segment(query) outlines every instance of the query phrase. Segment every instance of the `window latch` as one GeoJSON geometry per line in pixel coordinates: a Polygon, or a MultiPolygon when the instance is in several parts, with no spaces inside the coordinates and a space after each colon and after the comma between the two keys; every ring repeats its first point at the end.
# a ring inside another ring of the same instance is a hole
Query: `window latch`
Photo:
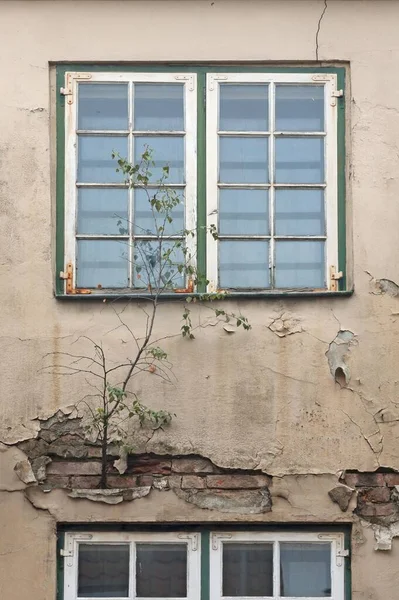
{"type": "Polygon", "coordinates": [[[338,283],[337,285],[338,280],[342,279],[343,277],[343,272],[341,271],[337,272],[335,266],[331,266],[330,269],[330,291],[337,291],[338,289],[338,283]]]}

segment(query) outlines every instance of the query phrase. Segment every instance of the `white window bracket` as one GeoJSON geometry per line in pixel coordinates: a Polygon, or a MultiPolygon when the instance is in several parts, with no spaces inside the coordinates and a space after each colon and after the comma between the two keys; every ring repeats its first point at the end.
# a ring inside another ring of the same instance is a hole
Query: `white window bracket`
{"type": "Polygon", "coordinates": [[[67,104],[73,104],[73,83],[75,79],[80,80],[88,80],[92,78],[92,74],[84,72],[76,72],[72,73],[70,72],[65,74],[65,87],[60,87],[60,93],[67,97],[67,104]]]}
{"type": "Polygon", "coordinates": [[[64,548],[60,550],[60,555],[64,557],[73,557],[74,555],[74,544],[75,540],[91,540],[94,536],[90,534],[84,534],[86,535],[81,534],[83,535],[67,535],[65,541],[65,546],[64,548]]]}
{"type": "Polygon", "coordinates": [[[343,535],[323,534],[319,534],[318,537],[319,539],[329,541],[335,542],[335,547],[336,565],[340,568],[343,564],[343,558],[349,557],[349,550],[343,548],[343,535]]]}
{"type": "Polygon", "coordinates": [[[218,548],[218,543],[220,540],[227,539],[231,539],[233,535],[229,534],[221,534],[213,533],[211,537],[212,541],[212,548],[213,550],[217,550],[218,548]]]}
{"type": "Polygon", "coordinates": [[[208,78],[208,87],[209,91],[213,91],[214,89],[214,85],[215,81],[224,81],[228,80],[228,76],[216,75],[209,75],[208,78]]]}
{"type": "Polygon", "coordinates": [[[186,540],[190,540],[191,542],[191,550],[193,551],[197,551],[198,549],[198,534],[178,534],[178,538],[181,539],[186,540]]]}
{"type": "Polygon", "coordinates": [[[176,75],[175,78],[176,80],[181,81],[188,81],[188,85],[187,87],[189,91],[194,91],[194,76],[192,75],[176,75]]]}

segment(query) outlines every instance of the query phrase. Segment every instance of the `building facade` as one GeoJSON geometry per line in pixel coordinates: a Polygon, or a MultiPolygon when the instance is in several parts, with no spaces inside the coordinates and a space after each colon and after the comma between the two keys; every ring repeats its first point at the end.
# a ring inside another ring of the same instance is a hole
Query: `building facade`
{"type": "Polygon", "coordinates": [[[397,0],[163,0],[45,1],[0,1],[1,42],[0,261],[1,284],[0,539],[0,596],[12,600],[76,600],[80,598],[184,598],[204,600],[247,596],[257,598],[329,598],[333,600],[396,600],[399,544],[398,361],[399,267],[396,259],[398,178],[399,92],[395,77],[399,61],[397,0]],[[125,427],[118,420],[104,451],[98,440],[98,397],[116,403],[120,392],[127,403],[138,401],[125,427]],[[144,171],[120,172],[141,163],[146,150],[153,156],[151,181],[136,180],[144,171]],[[165,198],[173,204],[173,218],[156,229],[150,219],[163,214],[165,198]],[[162,256],[174,273],[159,275],[162,256]]]}

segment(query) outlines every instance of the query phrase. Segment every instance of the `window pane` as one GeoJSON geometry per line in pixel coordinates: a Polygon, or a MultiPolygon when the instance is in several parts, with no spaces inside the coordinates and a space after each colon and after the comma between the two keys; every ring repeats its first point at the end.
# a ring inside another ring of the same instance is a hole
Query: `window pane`
{"type": "Polygon", "coordinates": [[[117,173],[118,164],[116,160],[112,158],[113,151],[118,152],[122,157],[126,157],[128,152],[127,147],[127,137],[99,136],[81,136],[78,137],[78,181],[82,183],[118,183],[123,182],[124,178],[122,173],[117,173]]]}
{"type": "Polygon", "coordinates": [[[276,85],[276,131],[324,131],[324,86],[304,85],[276,85]]]}
{"type": "Polygon", "coordinates": [[[269,244],[267,241],[219,241],[219,279],[221,288],[265,288],[269,286],[269,256],[268,258],[269,244]]]}
{"type": "Polygon", "coordinates": [[[147,148],[151,150],[153,159],[155,166],[150,169],[152,175],[150,180],[153,184],[159,181],[163,174],[162,168],[169,165],[169,175],[165,183],[183,183],[185,179],[184,152],[184,138],[180,136],[174,137],[139,136],[135,138],[135,162],[139,163],[142,155],[147,148]]]}
{"type": "Polygon", "coordinates": [[[324,194],[323,190],[307,189],[309,190],[293,189],[288,190],[278,189],[276,191],[275,214],[276,222],[276,235],[324,235],[325,231],[324,208],[324,194]]]}
{"type": "Polygon", "coordinates": [[[128,190],[111,188],[106,189],[86,188],[78,188],[78,201],[77,232],[80,234],[127,234],[129,225],[128,222],[128,190]]]}
{"type": "Polygon", "coordinates": [[[183,84],[135,84],[134,89],[134,129],[145,131],[184,131],[184,113],[183,84]]]}
{"type": "Polygon", "coordinates": [[[123,288],[128,286],[129,244],[127,240],[122,241],[110,240],[77,240],[77,287],[84,288],[123,288]]]}
{"type": "Polygon", "coordinates": [[[79,544],[78,573],[78,597],[94,598],[119,597],[128,597],[129,593],[129,545],[85,544],[79,544]]]}
{"type": "Polygon", "coordinates": [[[219,234],[244,235],[267,235],[269,231],[269,215],[268,194],[268,190],[244,189],[220,189],[219,194],[219,234]]]}
{"type": "Polygon", "coordinates": [[[184,288],[184,276],[178,272],[178,266],[184,263],[188,257],[184,258],[182,248],[175,248],[175,242],[163,242],[160,252],[158,241],[137,241],[134,246],[133,269],[133,276],[134,286],[138,288],[146,287],[150,286],[155,289],[161,289],[184,288]],[[173,248],[173,249],[168,259],[165,259],[165,252],[173,248]]]}
{"type": "Polygon", "coordinates": [[[86,130],[128,130],[128,88],[127,84],[94,84],[80,83],[78,86],[78,128],[86,130]]]}
{"type": "Polygon", "coordinates": [[[280,550],[281,561],[280,565],[281,573],[281,596],[286,597],[327,597],[331,596],[331,546],[327,543],[281,543],[280,550]]]}
{"type": "Polygon", "coordinates": [[[268,138],[252,137],[220,137],[219,144],[220,159],[219,180],[224,183],[268,183],[268,138]]]}
{"type": "Polygon", "coordinates": [[[254,544],[242,543],[223,543],[223,596],[273,596],[273,545],[261,543],[254,544]]]}
{"type": "Polygon", "coordinates": [[[136,596],[148,598],[183,598],[187,596],[187,546],[184,544],[136,544],[136,596]]]}
{"type": "Polygon", "coordinates": [[[325,288],[325,275],[324,242],[320,241],[276,241],[276,255],[275,264],[276,270],[275,279],[277,288],[325,288]]]}
{"type": "Polygon", "coordinates": [[[220,84],[220,117],[219,129],[223,131],[268,131],[268,85],[240,85],[220,84]]]}
{"type": "Polygon", "coordinates": [[[275,178],[277,183],[324,183],[324,138],[317,138],[291,137],[289,138],[277,138],[275,146],[276,148],[275,170],[276,174],[275,178]]]}
{"type": "Polygon", "coordinates": [[[163,236],[166,236],[182,232],[184,228],[184,193],[182,189],[176,188],[165,188],[160,191],[157,189],[152,188],[147,190],[150,197],[148,197],[146,190],[140,189],[135,189],[134,196],[134,231],[136,235],[155,234],[156,229],[164,226],[163,236]],[[154,197],[155,194],[159,201],[168,203],[175,198],[179,198],[181,202],[168,212],[162,210],[158,212],[155,207],[152,209],[151,201],[154,197]],[[165,216],[168,215],[172,218],[172,223],[168,223],[165,216]]]}

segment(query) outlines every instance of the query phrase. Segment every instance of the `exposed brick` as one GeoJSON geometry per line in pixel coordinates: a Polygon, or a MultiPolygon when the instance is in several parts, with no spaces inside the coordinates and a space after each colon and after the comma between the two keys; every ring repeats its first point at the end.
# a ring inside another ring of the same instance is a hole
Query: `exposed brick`
{"type": "Polygon", "coordinates": [[[385,476],[384,477],[387,485],[391,487],[398,485],[399,485],[399,473],[387,473],[383,475],[385,476]]]}
{"type": "Polygon", "coordinates": [[[172,488],[180,488],[181,486],[182,480],[182,476],[175,475],[171,475],[168,477],[169,487],[172,488]]]}
{"type": "MultiPolygon", "coordinates": [[[[107,483],[109,487],[114,488],[132,488],[136,486],[137,482],[137,477],[128,475],[108,475],[107,479],[107,483]]],[[[139,485],[144,485],[143,483],[139,485]]]]}
{"type": "Polygon", "coordinates": [[[160,460],[156,457],[140,456],[129,456],[128,461],[128,465],[127,472],[134,474],[155,474],[166,475],[171,472],[171,461],[166,461],[160,460]]]}
{"type": "Polygon", "coordinates": [[[94,489],[99,487],[100,481],[100,476],[74,476],[70,478],[70,485],[72,489],[94,489]]]}
{"type": "Polygon", "coordinates": [[[137,485],[142,486],[151,486],[153,485],[153,481],[154,479],[152,475],[139,475],[137,479],[137,485]]]}
{"type": "Polygon", "coordinates": [[[218,469],[214,466],[210,460],[204,458],[194,457],[187,457],[183,458],[177,458],[172,461],[172,471],[176,473],[193,474],[203,473],[205,474],[218,472],[218,469]]]}
{"type": "Polygon", "coordinates": [[[66,476],[52,475],[47,476],[47,477],[45,481],[45,485],[54,488],[66,488],[70,487],[70,478],[66,476]]]}
{"type": "Polygon", "coordinates": [[[57,475],[97,475],[101,474],[101,463],[93,461],[54,461],[48,466],[47,471],[48,474],[57,475]]]}
{"type": "Polygon", "coordinates": [[[387,487],[376,487],[372,488],[367,488],[359,490],[359,501],[361,502],[382,503],[390,501],[390,496],[391,490],[387,487]]]}
{"type": "Polygon", "coordinates": [[[34,459],[47,454],[47,448],[49,447],[48,443],[41,439],[32,439],[21,442],[18,446],[30,459],[34,459]]]}
{"type": "Polygon", "coordinates": [[[88,455],[86,455],[90,458],[101,458],[102,453],[102,449],[100,447],[94,446],[88,446],[87,451],[88,449],[88,455]]]}
{"type": "Polygon", "coordinates": [[[209,488],[232,489],[256,489],[269,486],[271,482],[270,478],[265,475],[256,475],[234,474],[226,474],[224,475],[211,475],[207,476],[207,485],[209,488]]]}
{"type": "Polygon", "coordinates": [[[378,517],[389,516],[393,514],[394,510],[392,503],[379,503],[381,504],[376,503],[372,504],[373,503],[364,503],[358,507],[357,512],[360,515],[366,517],[378,517]]]}
{"type": "Polygon", "coordinates": [[[382,473],[346,473],[344,479],[345,483],[351,487],[372,487],[385,486],[385,475],[382,473]]]}
{"type": "Polygon", "coordinates": [[[182,480],[181,485],[182,489],[202,489],[206,488],[206,478],[192,475],[187,475],[182,477],[182,480]]]}

